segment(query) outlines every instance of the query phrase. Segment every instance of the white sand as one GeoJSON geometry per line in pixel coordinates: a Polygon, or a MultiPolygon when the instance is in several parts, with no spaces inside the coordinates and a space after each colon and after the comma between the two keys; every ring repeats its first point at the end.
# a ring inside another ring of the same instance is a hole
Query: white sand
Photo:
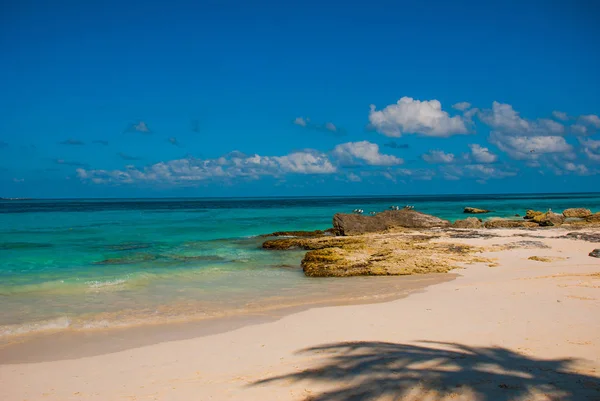
{"type": "MultiPolygon", "coordinates": [[[[459,279],[430,287],[425,291],[390,303],[320,308],[301,312],[276,321],[215,335],[153,345],[116,353],[78,359],[26,364],[0,365],[0,400],[258,400],[486,400],[591,400],[600,398],[600,260],[587,256],[598,244],[574,240],[507,237],[503,238],[461,240],[469,244],[488,245],[525,240],[545,242],[553,249],[518,249],[488,254],[499,259],[500,266],[473,265],[461,271],[459,279]],[[549,263],[527,260],[534,255],[567,258],[549,263]],[[336,343],[335,348],[297,354],[301,349],[336,343]],[[346,342],[368,342],[351,349],[339,345],[346,342]],[[252,383],[280,375],[285,377],[257,385],[252,383]],[[439,342],[459,344],[453,347],[439,342]],[[565,358],[578,359],[568,363],[565,358]]],[[[542,233],[548,237],[565,233],[552,229],[542,233]]],[[[506,230],[502,234],[509,236],[518,231],[506,230]]]]}

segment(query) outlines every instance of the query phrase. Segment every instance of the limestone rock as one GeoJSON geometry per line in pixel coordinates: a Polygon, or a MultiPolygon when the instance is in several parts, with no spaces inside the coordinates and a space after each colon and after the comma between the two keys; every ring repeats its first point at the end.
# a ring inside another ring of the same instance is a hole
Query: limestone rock
{"type": "Polygon", "coordinates": [[[567,218],[571,217],[580,218],[584,218],[592,215],[592,213],[589,209],[581,208],[570,208],[563,211],[563,216],[567,218]]]}
{"type": "Polygon", "coordinates": [[[585,221],[589,223],[600,223],[600,212],[598,212],[589,216],[585,217],[585,221]]]}
{"type": "Polygon", "coordinates": [[[437,217],[412,210],[402,209],[404,210],[390,210],[371,216],[367,216],[355,214],[335,214],[333,218],[333,226],[337,235],[358,235],[366,233],[381,232],[393,228],[424,228],[447,227],[451,224],[446,220],[441,219],[437,217]]]}
{"type": "Polygon", "coordinates": [[[481,209],[477,208],[469,207],[465,207],[463,213],[472,214],[482,214],[492,212],[489,210],[481,209]]]}
{"type": "Polygon", "coordinates": [[[281,231],[265,234],[260,235],[260,237],[283,237],[281,236],[290,237],[316,237],[329,235],[333,235],[334,228],[330,228],[325,230],[303,231],[281,231]]]}
{"type": "Polygon", "coordinates": [[[600,249],[594,249],[593,251],[589,253],[589,256],[593,257],[600,258],[600,249]]]}
{"type": "Polygon", "coordinates": [[[482,228],[483,225],[481,220],[477,218],[473,217],[469,217],[469,218],[462,220],[456,220],[452,225],[453,228],[467,228],[471,229],[482,228]]]}
{"type": "Polygon", "coordinates": [[[301,264],[305,275],[311,277],[337,277],[375,275],[403,275],[447,272],[464,263],[485,263],[492,264],[493,260],[477,256],[483,249],[463,244],[431,242],[421,236],[386,234],[371,234],[362,236],[346,237],[337,237],[343,240],[337,246],[321,248],[307,252],[301,264]]]}
{"type": "Polygon", "coordinates": [[[489,229],[500,228],[532,228],[539,227],[539,224],[534,222],[518,220],[502,219],[498,218],[489,220],[484,223],[484,227],[489,229]]]}
{"type": "Polygon", "coordinates": [[[528,220],[533,218],[538,215],[544,214],[543,212],[539,211],[532,210],[528,210],[527,209],[526,214],[523,218],[528,220]]]}
{"type": "Polygon", "coordinates": [[[565,218],[563,215],[550,212],[540,214],[533,217],[532,221],[537,223],[541,226],[559,226],[564,222],[565,218]]]}

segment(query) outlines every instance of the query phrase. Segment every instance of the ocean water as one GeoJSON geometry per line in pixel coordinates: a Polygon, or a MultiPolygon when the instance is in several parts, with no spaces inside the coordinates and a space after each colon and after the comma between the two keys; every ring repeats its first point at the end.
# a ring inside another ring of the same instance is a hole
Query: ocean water
{"type": "Polygon", "coordinates": [[[392,205],[414,205],[417,210],[451,220],[464,217],[462,210],[466,205],[494,210],[493,216],[510,217],[529,208],[561,210],[568,207],[586,207],[600,212],[600,194],[563,194],[559,195],[514,195],[323,198],[173,199],[79,200],[0,200],[0,341],[24,334],[60,330],[82,330],[266,312],[271,309],[331,301],[354,300],[367,301],[398,294],[407,280],[419,280],[411,277],[326,279],[305,278],[299,266],[304,251],[264,251],[260,246],[264,239],[257,235],[276,231],[325,229],[331,226],[332,214],[362,208],[365,212],[386,210],[392,205]]]}

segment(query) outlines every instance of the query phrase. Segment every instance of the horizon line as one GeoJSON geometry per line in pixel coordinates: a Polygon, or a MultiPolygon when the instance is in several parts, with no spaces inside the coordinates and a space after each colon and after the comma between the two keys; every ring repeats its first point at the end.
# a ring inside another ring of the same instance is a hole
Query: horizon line
{"type": "Polygon", "coordinates": [[[527,195],[592,195],[596,194],[600,195],[600,191],[595,192],[526,192],[504,193],[473,193],[451,194],[447,193],[443,194],[404,194],[382,195],[311,195],[289,196],[254,196],[250,197],[236,196],[208,196],[204,197],[200,196],[196,197],[186,196],[178,197],[174,196],[162,197],[67,197],[63,198],[25,197],[0,197],[0,201],[15,201],[38,200],[175,200],[195,200],[204,199],[208,200],[213,199],[287,199],[310,198],[370,198],[409,197],[441,197],[445,196],[449,197],[472,196],[504,196],[527,195]]]}

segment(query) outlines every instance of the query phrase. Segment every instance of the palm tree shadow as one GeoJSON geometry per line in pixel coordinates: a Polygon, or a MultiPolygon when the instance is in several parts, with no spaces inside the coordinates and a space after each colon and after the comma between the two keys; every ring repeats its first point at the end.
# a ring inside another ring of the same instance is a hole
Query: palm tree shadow
{"type": "Polygon", "coordinates": [[[299,351],[299,354],[320,356],[325,359],[321,365],[297,372],[258,381],[253,386],[282,381],[300,382],[304,381],[329,385],[333,389],[307,398],[306,401],[363,401],[380,399],[399,400],[469,400],[486,401],[557,400],[571,401],[600,400],[600,380],[596,377],[578,373],[574,369],[579,361],[572,359],[541,360],[526,356],[505,348],[497,347],[471,347],[454,343],[421,342],[422,346],[382,342],[352,342],[322,345],[299,351]]]}

